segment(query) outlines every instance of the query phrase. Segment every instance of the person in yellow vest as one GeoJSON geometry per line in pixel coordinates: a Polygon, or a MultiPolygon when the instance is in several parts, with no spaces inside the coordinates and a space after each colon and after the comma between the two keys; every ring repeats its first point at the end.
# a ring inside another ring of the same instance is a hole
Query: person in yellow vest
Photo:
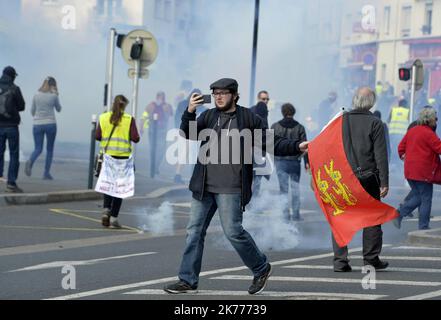
{"type": "MultiPolygon", "coordinates": [[[[103,113],[100,117],[96,132],[96,140],[100,141],[100,152],[104,152],[112,157],[116,159],[128,159],[132,153],[132,142],[138,143],[140,139],[135,119],[124,111],[129,102],[127,98],[122,95],[117,95],[114,100],[111,112],[103,113]]],[[[114,197],[104,194],[104,199],[102,221],[103,226],[118,229],[122,227],[117,220],[122,203],[122,199],[114,197]]]]}
{"type": "Polygon", "coordinates": [[[380,96],[383,92],[383,86],[381,81],[378,81],[376,85],[375,89],[377,96],[380,96]]]}
{"type": "Polygon", "coordinates": [[[391,159],[392,162],[399,165],[400,161],[397,150],[399,143],[406,133],[410,122],[410,111],[407,100],[401,99],[398,105],[391,108],[390,114],[388,119],[390,140],[392,150],[391,159]]]}

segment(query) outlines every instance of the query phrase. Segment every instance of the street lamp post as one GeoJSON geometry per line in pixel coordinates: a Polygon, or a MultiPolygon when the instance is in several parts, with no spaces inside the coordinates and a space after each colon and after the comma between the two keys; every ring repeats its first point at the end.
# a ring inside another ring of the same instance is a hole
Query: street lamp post
{"type": "Polygon", "coordinates": [[[258,34],[259,20],[259,16],[260,0],[255,0],[255,8],[254,27],[253,40],[252,61],[251,71],[250,92],[250,106],[253,104],[255,92],[256,70],[257,56],[258,34]]]}

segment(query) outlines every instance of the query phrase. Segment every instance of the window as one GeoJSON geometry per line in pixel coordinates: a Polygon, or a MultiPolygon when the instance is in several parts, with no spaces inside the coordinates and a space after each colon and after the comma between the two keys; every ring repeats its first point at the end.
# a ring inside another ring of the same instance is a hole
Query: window
{"type": "Polygon", "coordinates": [[[433,4],[432,2],[428,2],[425,6],[425,22],[422,28],[422,30],[423,34],[428,35],[430,35],[432,30],[432,20],[433,8],[433,4]]]}
{"type": "Polygon", "coordinates": [[[389,34],[390,30],[390,22],[391,8],[390,6],[386,6],[385,8],[384,6],[384,14],[383,18],[384,24],[384,32],[385,34],[389,34]]]}
{"type": "Polygon", "coordinates": [[[404,6],[403,8],[402,6],[401,25],[401,36],[404,37],[409,37],[411,32],[411,19],[412,7],[410,6],[404,6]]]}
{"type": "Polygon", "coordinates": [[[96,11],[97,15],[102,16],[112,17],[116,14],[118,7],[118,5],[121,5],[121,1],[117,0],[97,0],[96,11]]]}
{"type": "Polygon", "coordinates": [[[42,5],[46,6],[57,5],[59,1],[57,0],[41,0],[42,5]]]}

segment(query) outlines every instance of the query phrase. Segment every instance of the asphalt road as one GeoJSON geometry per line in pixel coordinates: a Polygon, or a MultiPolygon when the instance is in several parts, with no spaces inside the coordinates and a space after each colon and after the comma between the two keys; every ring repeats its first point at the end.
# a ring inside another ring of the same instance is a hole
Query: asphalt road
{"type": "MultiPolygon", "coordinates": [[[[371,288],[363,288],[363,278],[373,274],[361,272],[361,233],[357,234],[350,246],[352,273],[333,273],[332,268],[332,255],[329,228],[306,186],[302,188],[302,213],[304,221],[294,224],[284,224],[278,215],[280,199],[272,190],[267,190],[268,197],[260,197],[254,212],[246,212],[243,223],[274,266],[274,271],[265,291],[257,296],[249,296],[246,292],[252,280],[251,274],[223,236],[217,216],[213,220],[206,239],[199,293],[190,295],[169,295],[162,292],[162,287],[176,278],[185,242],[185,228],[189,215],[190,195],[176,194],[164,199],[146,200],[141,197],[124,202],[120,218],[126,229],[120,230],[103,229],[100,224],[101,201],[97,201],[10,207],[3,208],[0,217],[0,284],[0,299],[118,299],[143,300],[254,299],[258,300],[277,299],[389,299],[441,299],[441,249],[429,248],[414,248],[406,245],[407,231],[417,229],[416,219],[404,220],[402,230],[397,230],[389,223],[384,226],[384,245],[382,257],[391,263],[388,271],[375,273],[376,283],[364,280],[371,288]]],[[[432,227],[441,227],[441,201],[439,190],[435,190],[432,227]]],[[[399,187],[394,189],[388,201],[396,205],[404,196],[407,189],[399,187]]]]}

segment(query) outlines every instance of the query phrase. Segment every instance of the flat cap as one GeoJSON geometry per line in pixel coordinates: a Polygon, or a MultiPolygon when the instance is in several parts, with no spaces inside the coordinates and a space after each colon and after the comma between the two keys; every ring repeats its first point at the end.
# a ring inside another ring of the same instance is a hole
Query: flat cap
{"type": "Polygon", "coordinates": [[[223,78],[219,80],[218,80],[209,86],[211,90],[218,89],[227,89],[233,92],[237,92],[238,90],[238,84],[236,80],[229,78],[223,78]]]}

